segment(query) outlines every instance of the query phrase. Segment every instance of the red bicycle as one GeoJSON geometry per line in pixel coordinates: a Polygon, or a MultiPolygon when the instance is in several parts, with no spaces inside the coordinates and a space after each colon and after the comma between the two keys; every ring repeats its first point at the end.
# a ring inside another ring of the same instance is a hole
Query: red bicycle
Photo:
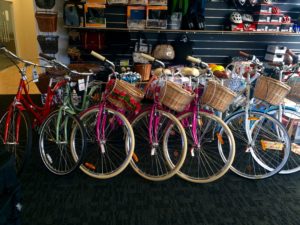
{"type": "Polygon", "coordinates": [[[21,59],[3,46],[0,46],[0,49],[6,57],[10,59],[18,69],[21,77],[16,95],[13,101],[9,106],[7,110],[0,120],[0,147],[5,149],[13,154],[16,160],[16,171],[19,176],[30,154],[32,146],[32,129],[40,126],[54,108],[57,103],[53,100],[58,96],[60,88],[66,85],[68,81],[65,79],[60,79],[52,89],[51,87],[54,81],[54,78],[50,78],[48,87],[46,100],[44,106],[37,106],[30,97],[28,85],[31,81],[27,78],[26,74],[28,67],[33,67],[33,73],[36,73],[36,68],[39,67],[47,68],[49,66],[43,66],[21,59]],[[28,111],[33,118],[33,123],[32,126],[29,118],[28,111]]]}

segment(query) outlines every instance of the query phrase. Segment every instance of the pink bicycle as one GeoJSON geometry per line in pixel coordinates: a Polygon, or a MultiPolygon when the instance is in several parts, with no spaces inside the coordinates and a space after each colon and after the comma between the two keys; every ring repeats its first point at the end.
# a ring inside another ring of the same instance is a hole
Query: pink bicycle
{"type": "MultiPolygon", "coordinates": [[[[175,175],[179,170],[183,164],[186,156],[187,148],[187,138],[183,127],[176,117],[169,112],[160,103],[160,93],[158,85],[156,88],[154,99],[154,103],[139,114],[134,118],[131,124],[135,135],[135,149],[131,163],[132,168],[141,176],[146,179],[154,181],[160,181],[168,179],[175,175]]],[[[163,63],[148,55],[142,55],[151,61],[155,61],[164,67],[163,63]]],[[[164,79],[158,81],[165,83],[164,79]]]]}

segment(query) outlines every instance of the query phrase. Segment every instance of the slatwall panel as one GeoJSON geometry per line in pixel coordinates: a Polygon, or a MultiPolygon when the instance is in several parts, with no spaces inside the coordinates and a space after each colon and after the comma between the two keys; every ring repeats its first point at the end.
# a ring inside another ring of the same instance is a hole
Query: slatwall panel
{"type": "MultiPolygon", "coordinates": [[[[289,35],[277,33],[275,34],[234,33],[222,32],[217,33],[212,31],[220,31],[224,30],[224,24],[231,12],[236,10],[235,5],[225,2],[207,2],[206,11],[206,32],[188,32],[188,36],[194,44],[193,47],[194,56],[200,57],[205,61],[209,63],[218,63],[225,64],[229,62],[231,56],[236,56],[239,50],[245,51],[255,55],[262,59],[264,58],[266,48],[268,44],[283,45],[288,47],[296,52],[300,52],[300,38],[297,34],[289,35]]],[[[123,58],[131,58],[134,43],[137,39],[137,31],[133,31],[129,33],[125,31],[115,32],[117,31],[105,31],[110,41],[113,39],[114,44],[102,52],[106,56],[115,60],[123,58]],[[118,39],[121,42],[118,44],[118,39]]],[[[105,11],[108,28],[126,28],[126,7],[122,6],[108,6],[105,11]]],[[[283,0],[272,3],[273,5],[279,7],[283,13],[290,15],[294,21],[300,16],[300,0],[283,0]]],[[[159,33],[158,31],[147,31],[145,34],[149,42],[155,47],[159,33]]],[[[180,33],[172,32],[166,32],[169,43],[172,43],[180,33]]],[[[238,11],[252,13],[257,10],[254,7],[238,8],[238,11]]]]}

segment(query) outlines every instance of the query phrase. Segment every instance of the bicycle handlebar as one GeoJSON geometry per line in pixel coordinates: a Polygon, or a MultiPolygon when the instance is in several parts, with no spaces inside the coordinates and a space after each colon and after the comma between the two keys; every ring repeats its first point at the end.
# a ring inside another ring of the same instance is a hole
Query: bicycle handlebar
{"type": "Polygon", "coordinates": [[[92,52],[90,54],[101,61],[106,62],[112,66],[114,68],[115,68],[115,64],[112,62],[106,59],[105,57],[98,53],[94,51],[90,51],[92,52]]]}
{"type": "Polygon", "coordinates": [[[187,56],[186,60],[192,62],[193,63],[200,64],[202,67],[207,68],[209,67],[209,65],[201,60],[200,58],[196,58],[191,56],[187,56]]]}
{"type": "Polygon", "coordinates": [[[71,74],[81,76],[88,76],[95,75],[95,73],[93,72],[81,72],[83,73],[73,70],[72,70],[66,65],[58,61],[57,61],[55,57],[52,57],[42,53],[40,53],[39,56],[50,63],[51,64],[53,64],[62,68],[69,72],[71,74]]]}
{"type": "Polygon", "coordinates": [[[143,53],[141,53],[142,58],[143,57],[151,62],[157,62],[159,64],[164,68],[165,68],[165,65],[162,61],[158,60],[154,57],[153,57],[150,55],[143,53]]]}

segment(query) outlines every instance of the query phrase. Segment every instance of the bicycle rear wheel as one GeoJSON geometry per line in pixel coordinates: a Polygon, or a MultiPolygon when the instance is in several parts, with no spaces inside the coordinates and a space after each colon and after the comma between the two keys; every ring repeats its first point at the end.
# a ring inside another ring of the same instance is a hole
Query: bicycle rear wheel
{"type": "Polygon", "coordinates": [[[85,151],[86,143],[86,136],[84,128],[80,120],[75,116],[67,112],[59,113],[59,111],[55,111],[46,119],[41,128],[39,142],[40,154],[43,162],[49,171],[57,175],[65,175],[70,173],[74,171],[80,164],[85,151]]]}
{"type": "Polygon", "coordinates": [[[130,124],[124,115],[110,108],[105,108],[102,114],[102,120],[100,126],[100,132],[103,131],[102,135],[106,137],[97,142],[96,127],[99,111],[99,107],[93,107],[82,114],[80,118],[84,125],[87,135],[87,151],[80,169],[89,176],[99,179],[107,179],[118,175],[128,166],[133,154],[135,142],[134,134],[130,124]]]}
{"type": "Polygon", "coordinates": [[[31,151],[32,145],[32,130],[28,114],[17,109],[14,109],[11,114],[7,129],[7,139],[5,144],[4,142],[4,138],[8,113],[7,111],[0,120],[0,149],[4,149],[12,154],[15,158],[16,163],[15,167],[17,175],[20,175],[23,170],[25,165],[28,160],[31,151]]]}
{"type": "Polygon", "coordinates": [[[268,115],[260,112],[255,112],[253,111],[249,112],[249,120],[245,122],[246,114],[244,110],[233,115],[226,120],[225,121],[233,133],[236,143],[236,150],[237,148],[235,159],[232,165],[231,170],[240,176],[251,179],[263,179],[274,175],[280,171],[288,160],[290,149],[290,142],[287,131],[279,121],[268,115]],[[249,123],[250,129],[247,131],[246,127],[246,122],[249,123]],[[252,140],[248,140],[249,135],[252,140]],[[247,133],[249,132],[247,137],[247,133]]]}
{"type": "Polygon", "coordinates": [[[185,129],[188,141],[188,152],[185,161],[178,174],[182,178],[188,181],[198,183],[207,183],[212,182],[222,177],[229,169],[234,159],[235,153],[235,143],[233,135],[227,125],[217,116],[203,112],[199,112],[197,124],[193,125],[193,118],[194,114],[191,112],[182,115],[178,118],[185,129]],[[217,149],[221,146],[226,157],[222,157],[223,155],[217,149]],[[198,143],[196,143],[195,136],[193,139],[193,129],[196,131],[195,134],[197,135],[198,143]]]}
{"type": "MultiPolygon", "coordinates": [[[[286,107],[283,111],[282,118],[282,123],[285,127],[286,128],[291,141],[291,151],[288,160],[283,168],[279,173],[282,174],[289,174],[294,173],[300,171],[300,113],[295,110],[287,108],[286,107]]],[[[267,112],[267,113],[275,118],[279,118],[278,113],[279,115],[279,110],[278,108],[267,112]]]]}
{"type": "Polygon", "coordinates": [[[156,112],[159,119],[157,126],[157,130],[155,130],[155,124],[150,125],[153,126],[151,135],[154,136],[157,131],[158,143],[150,143],[149,132],[149,123],[151,115],[151,111],[146,111],[137,116],[132,123],[132,127],[135,135],[136,142],[134,154],[131,163],[132,168],[141,176],[146,179],[154,181],[160,181],[168,179],[177,173],[183,164],[186,156],[187,146],[187,141],[184,129],[178,120],[172,114],[158,109],[156,112]]]}

